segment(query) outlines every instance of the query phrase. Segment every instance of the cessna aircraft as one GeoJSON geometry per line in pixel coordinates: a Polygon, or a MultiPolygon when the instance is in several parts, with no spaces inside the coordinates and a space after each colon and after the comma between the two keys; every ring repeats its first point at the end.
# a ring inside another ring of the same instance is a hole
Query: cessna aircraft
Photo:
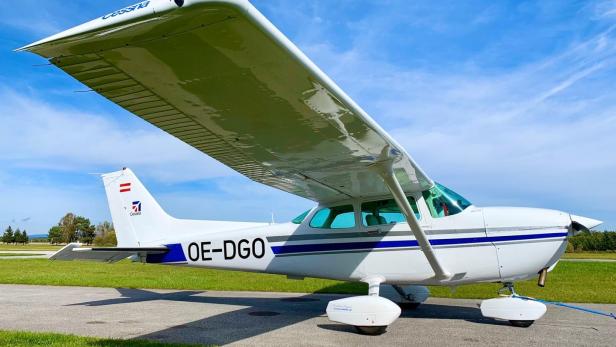
{"type": "Polygon", "coordinates": [[[548,271],[554,268],[566,248],[568,235],[597,226],[602,222],[553,210],[522,208],[480,208],[452,190],[433,181],[393,139],[247,0],[146,0],[19,49],[38,54],[111,101],[255,181],[315,201],[319,205],[286,224],[272,224],[182,220],[169,217],[129,168],[102,176],[118,238],[118,248],[88,248],[72,243],[51,257],[58,260],[84,259],[113,262],[130,257],[141,262],[282,274],[295,278],[315,277],[368,283],[368,295],[331,301],[326,309],[330,320],[356,326],[361,333],[380,334],[400,316],[400,306],[378,294],[381,286],[392,285],[407,306],[417,306],[430,295],[425,285],[455,286],[472,283],[501,282],[509,294],[481,302],[483,316],[512,321],[515,326],[528,326],[547,312],[544,304],[514,296],[513,282],[538,277],[543,286],[548,271]]]}

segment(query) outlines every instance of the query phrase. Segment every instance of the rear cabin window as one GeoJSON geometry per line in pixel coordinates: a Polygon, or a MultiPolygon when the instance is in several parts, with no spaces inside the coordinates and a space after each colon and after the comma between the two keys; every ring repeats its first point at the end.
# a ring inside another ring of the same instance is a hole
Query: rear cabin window
{"type": "Polygon", "coordinates": [[[302,223],[311,210],[307,210],[292,220],[292,223],[297,224],[299,224],[298,225],[302,223]]]}
{"type": "Polygon", "coordinates": [[[346,229],[355,227],[355,217],[354,210],[352,205],[344,205],[342,206],[324,208],[315,213],[310,222],[310,227],[322,229],[346,229]]]}
{"type": "MultiPolygon", "coordinates": [[[[394,224],[407,221],[405,217],[396,203],[392,198],[387,200],[383,200],[364,203],[361,206],[362,221],[364,226],[372,226],[379,225],[394,224]]],[[[407,197],[412,209],[414,212],[417,219],[420,219],[420,216],[415,199],[412,197],[407,197]]]]}

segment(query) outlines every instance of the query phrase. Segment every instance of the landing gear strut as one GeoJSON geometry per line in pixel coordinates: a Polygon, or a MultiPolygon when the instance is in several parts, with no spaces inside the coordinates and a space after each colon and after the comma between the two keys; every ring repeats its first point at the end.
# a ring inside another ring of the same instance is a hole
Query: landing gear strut
{"type": "Polygon", "coordinates": [[[505,282],[504,284],[503,282],[503,287],[498,290],[498,294],[502,296],[504,292],[509,292],[509,295],[514,296],[512,295],[517,295],[514,288],[514,283],[510,282],[505,282]]]}
{"type": "Polygon", "coordinates": [[[483,301],[480,306],[482,314],[485,317],[507,320],[514,326],[527,328],[532,325],[534,321],[540,319],[545,313],[547,309],[544,304],[534,301],[528,300],[518,296],[515,291],[513,283],[506,282],[498,292],[502,297],[483,301]],[[507,292],[510,294],[503,294],[507,292]]]}

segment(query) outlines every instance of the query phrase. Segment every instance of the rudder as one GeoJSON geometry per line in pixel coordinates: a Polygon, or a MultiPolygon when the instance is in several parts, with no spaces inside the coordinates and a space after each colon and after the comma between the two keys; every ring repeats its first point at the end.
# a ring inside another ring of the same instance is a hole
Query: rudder
{"type": "Polygon", "coordinates": [[[162,244],[165,238],[163,233],[169,226],[172,219],[162,208],[130,169],[126,168],[120,171],[102,175],[103,181],[118,242],[118,247],[139,247],[162,244]]]}

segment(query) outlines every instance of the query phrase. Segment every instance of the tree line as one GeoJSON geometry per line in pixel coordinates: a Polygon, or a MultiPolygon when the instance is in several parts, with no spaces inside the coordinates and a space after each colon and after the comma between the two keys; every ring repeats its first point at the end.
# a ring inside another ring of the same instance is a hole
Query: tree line
{"type": "Polygon", "coordinates": [[[1,242],[8,244],[27,244],[29,241],[29,237],[25,229],[22,231],[18,228],[14,231],[10,225],[4,232],[1,238],[0,237],[1,242]]]}
{"type": "Polygon", "coordinates": [[[570,238],[567,250],[569,252],[600,251],[616,251],[616,232],[605,231],[603,232],[590,231],[588,232],[583,232],[570,238]]]}
{"type": "Polygon", "coordinates": [[[48,235],[49,242],[53,244],[65,244],[73,242],[77,242],[88,245],[94,244],[100,246],[115,246],[117,242],[114,229],[111,223],[106,221],[94,226],[88,218],[71,213],[67,213],[64,217],[61,218],[57,225],[50,228],[48,235]]]}

